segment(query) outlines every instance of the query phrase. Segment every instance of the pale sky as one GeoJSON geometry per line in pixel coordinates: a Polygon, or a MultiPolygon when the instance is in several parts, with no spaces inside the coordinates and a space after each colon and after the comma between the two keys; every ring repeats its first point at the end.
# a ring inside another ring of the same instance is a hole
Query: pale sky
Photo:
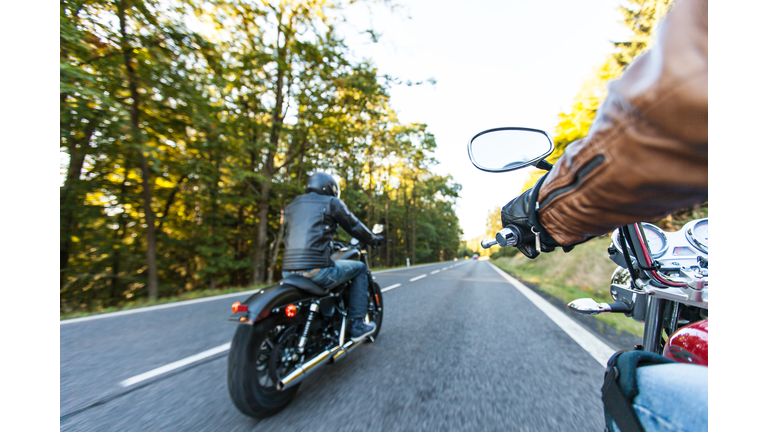
{"type": "Polygon", "coordinates": [[[337,28],[357,57],[371,59],[380,72],[415,82],[435,77],[437,85],[397,86],[391,90],[391,102],[402,122],[423,122],[436,137],[438,148],[435,154],[440,163],[435,171],[440,174],[451,174],[463,187],[456,211],[467,239],[484,234],[487,210],[503,205],[519,194],[529,171],[496,174],[479,171],[470,163],[466,148],[468,140],[481,130],[504,126],[524,126],[542,129],[552,134],[557,121],[557,114],[569,107],[581,84],[614,48],[610,41],[626,40],[630,32],[620,23],[619,0],[546,1],[452,0],[403,0],[404,7],[394,12],[382,5],[373,6],[371,15],[365,5],[357,4],[344,12],[349,22],[337,28]],[[369,35],[360,33],[371,27],[382,36],[373,44],[369,35]]]}

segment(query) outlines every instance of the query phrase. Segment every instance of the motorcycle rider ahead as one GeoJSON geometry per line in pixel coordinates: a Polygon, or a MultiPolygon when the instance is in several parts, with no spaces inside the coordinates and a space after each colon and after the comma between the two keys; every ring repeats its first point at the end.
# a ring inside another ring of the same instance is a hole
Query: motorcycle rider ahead
{"type": "MultiPolygon", "coordinates": [[[[706,0],[677,0],[658,30],[656,44],[632,63],[618,80],[610,83],[608,96],[601,105],[586,137],[569,145],[550,172],[544,175],[534,186],[501,208],[502,226],[516,225],[522,232],[533,232],[538,239],[517,246],[530,259],[561,246],[567,253],[576,245],[628,223],[660,219],[671,212],[708,200],[708,5],[706,0]]],[[[633,407],[645,431],[691,431],[707,429],[707,369],[702,366],[674,363],[637,368],[633,407]]]]}
{"type": "Polygon", "coordinates": [[[375,323],[365,323],[363,319],[367,311],[368,281],[365,264],[359,261],[331,259],[332,241],[339,224],[346,231],[364,244],[377,245],[383,241],[383,237],[374,234],[351,213],[343,201],[339,199],[340,189],[336,180],[330,174],[319,172],[314,174],[308,179],[304,195],[297,196],[287,207],[285,212],[286,234],[282,277],[301,276],[324,288],[330,289],[351,280],[349,314],[351,327],[350,332],[352,341],[357,341],[373,333],[376,329],[375,323]]]}

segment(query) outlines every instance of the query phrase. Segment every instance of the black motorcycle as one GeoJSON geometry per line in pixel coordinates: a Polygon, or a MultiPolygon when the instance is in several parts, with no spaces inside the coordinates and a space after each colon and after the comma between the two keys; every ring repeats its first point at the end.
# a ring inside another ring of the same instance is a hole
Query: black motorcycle
{"type": "MultiPolygon", "coordinates": [[[[348,313],[350,281],[331,289],[322,288],[304,277],[294,276],[282,279],[278,284],[258,291],[242,303],[237,302],[232,305],[233,314],[228,320],[240,323],[233,337],[228,358],[228,386],[230,395],[235,405],[242,413],[255,418],[263,418],[277,413],[290,403],[304,379],[323,365],[337,362],[364,342],[373,342],[380,332],[383,315],[383,300],[381,290],[368,269],[368,311],[364,321],[376,323],[375,333],[354,343],[350,338],[348,313]]],[[[360,260],[368,267],[368,254],[365,247],[353,238],[350,244],[334,242],[333,260],[360,260]]]]}

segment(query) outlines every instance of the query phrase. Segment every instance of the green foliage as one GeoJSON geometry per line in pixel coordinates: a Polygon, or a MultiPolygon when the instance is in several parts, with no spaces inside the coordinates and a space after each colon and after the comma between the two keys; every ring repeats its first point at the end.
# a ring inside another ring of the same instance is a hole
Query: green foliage
{"type": "Polygon", "coordinates": [[[326,12],[341,7],[341,3],[314,0],[248,2],[225,0],[207,2],[124,0],[60,2],[60,149],[69,159],[60,193],[61,231],[61,307],[63,312],[113,307],[148,295],[154,278],[160,297],[268,282],[280,276],[284,207],[301,192],[308,175],[320,169],[341,177],[345,202],[369,227],[380,222],[393,242],[383,247],[374,265],[387,266],[434,261],[454,258],[461,233],[453,207],[461,188],[450,178],[433,175],[435,140],[424,124],[401,124],[389,104],[389,79],[368,62],[354,63],[326,12]]]}

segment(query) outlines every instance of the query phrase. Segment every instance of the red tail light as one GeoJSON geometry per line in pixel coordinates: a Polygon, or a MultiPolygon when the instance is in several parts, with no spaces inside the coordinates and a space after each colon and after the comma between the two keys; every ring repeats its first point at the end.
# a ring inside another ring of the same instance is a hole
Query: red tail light
{"type": "Polygon", "coordinates": [[[285,308],[285,310],[286,316],[290,317],[294,317],[295,316],[297,311],[297,307],[295,305],[291,304],[285,308]]]}
{"type": "Polygon", "coordinates": [[[233,313],[242,312],[248,312],[248,306],[240,303],[241,302],[236,302],[232,305],[232,309],[233,313]]]}

